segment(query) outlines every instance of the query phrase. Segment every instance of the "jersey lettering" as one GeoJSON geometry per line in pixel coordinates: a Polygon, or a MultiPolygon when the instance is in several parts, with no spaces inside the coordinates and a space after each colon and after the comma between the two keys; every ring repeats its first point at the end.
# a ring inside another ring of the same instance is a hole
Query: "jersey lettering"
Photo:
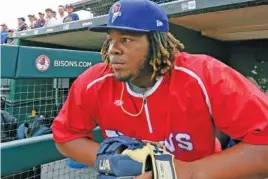
{"type": "Polygon", "coordinates": [[[169,148],[167,149],[171,152],[174,152],[175,150],[174,143],[172,141],[173,137],[173,133],[172,132],[169,136],[168,141],[166,139],[164,144],[166,148],[169,148]]]}
{"type": "Polygon", "coordinates": [[[191,136],[187,134],[180,134],[180,133],[176,135],[176,140],[178,143],[178,145],[179,147],[188,151],[192,151],[193,149],[193,144],[191,142],[191,136]]]}
{"type": "MultiPolygon", "coordinates": [[[[175,146],[176,146],[182,149],[189,151],[193,151],[193,145],[191,141],[191,136],[188,134],[184,133],[180,133],[176,134],[175,139],[173,134],[172,132],[169,136],[169,138],[164,141],[158,141],[163,144],[164,144],[167,149],[171,152],[174,152],[176,150],[175,146]]],[[[105,130],[106,136],[109,137],[116,137],[124,134],[118,131],[112,130],[105,130]]]]}
{"type": "Polygon", "coordinates": [[[191,136],[189,134],[183,133],[179,133],[175,136],[175,140],[174,139],[174,134],[172,133],[168,136],[170,137],[166,140],[165,141],[165,146],[170,152],[174,152],[176,149],[175,150],[175,146],[176,145],[180,148],[188,151],[193,151],[193,145],[191,141],[191,136]],[[175,143],[175,145],[174,146],[174,141],[175,143]]]}
{"type": "Polygon", "coordinates": [[[118,136],[125,135],[120,132],[115,130],[105,130],[105,133],[107,137],[116,137],[118,136]]]}

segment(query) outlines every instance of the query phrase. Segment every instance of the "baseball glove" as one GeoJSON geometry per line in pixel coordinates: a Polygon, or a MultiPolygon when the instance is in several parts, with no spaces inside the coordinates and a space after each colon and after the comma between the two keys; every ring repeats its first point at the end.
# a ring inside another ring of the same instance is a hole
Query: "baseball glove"
{"type": "Polygon", "coordinates": [[[94,166],[96,170],[99,174],[98,179],[131,179],[134,177],[144,173],[148,171],[152,171],[153,175],[153,179],[176,179],[176,174],[174,164],[174,156],[166,151],[158,145],[154,143],[139,140],[127,137],[128,136],[119,136],[106,139],[101,144],[99,150],[97,154],[97,158],[94,166]]]}

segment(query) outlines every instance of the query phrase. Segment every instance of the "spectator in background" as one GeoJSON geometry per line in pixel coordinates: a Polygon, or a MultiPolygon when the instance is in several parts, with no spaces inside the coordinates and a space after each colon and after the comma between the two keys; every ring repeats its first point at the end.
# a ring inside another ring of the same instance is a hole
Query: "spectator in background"
{"type": "Polygon", "coordinates": [[[52,11],[52,16],[56,19],[58,18],[56,17],[57,15],[56,11],[52,11]]]}
{"type": "Polygon", "coordinates": [[[46,22],[44,13],[41,12],[37,13],[39,14],[39,19],[38,19],[36,24],[36,28],[39,28],[44,26],[46,22]]]}
{"type": "Polygon", "coordinates": [[[1,44],[6,44],[8,39],[8,28],[6,24],[4,23],[0,25],[1,27],[1,44]]]}
{"type": "Polygon", "coordinates": [[[66,10],[68,14],[64,19],[63,21],[64,23],[67,22],[75,21],[79,20],[79,16],[75,13],[72,11],[74,10],[72,5],[66,5],[66,10]]]}
{"type": "Polygon", "coordinates": [[[24,17],[20,17],[16,19],[18,20],[18,26],[17,31],[23,31],[28,29],[28,26],[25,22],[25,18],[24,17]]]}
{"type": "Polygon", "coordinates": [[[59,23],[63,23],[63,22],[65,15],[65,9],[63,5],[59,5],[58,8],[58,13],[59,15],[58,20],[61,22],[59,23]]]}
{"type": "Polygon", "coordinates": [[[30,29],[34,29],[38,27],[36,27],[37,23],[37,19],[34,14],[29,14],[28,16],[30,24],[29,27],[30,29]]]}
{"type": "Polygon", "coordinates": [[[46,21],[45,26],[51,26],[59,24],[58,23],[55,17],[53,17],[53,12],[52,14],[53,10],[50,8],[48,8],[45,10],[46,14],[46,21]]]}
{"type": "Polygon", "coordinates": [[[13,45],[14,44],[13,41],[13,36],[14,30],[13,29],[9,29],[8,31],[8,35],[7,44],[13,45]]]}

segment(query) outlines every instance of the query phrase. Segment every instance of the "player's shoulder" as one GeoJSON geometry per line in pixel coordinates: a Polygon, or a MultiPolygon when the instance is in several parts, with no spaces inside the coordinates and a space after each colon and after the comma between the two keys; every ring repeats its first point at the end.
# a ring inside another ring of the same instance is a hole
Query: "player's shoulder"
{"type": "Polygon", "coordinates": [[[186,67],[184,68],[194,69],[199,67],[201,66],[205,67],[203,66],[215,65],[219,64],[220,61],[211,56],[204,54],[192,54],[184,52],[180,52],[182,53],[177,54],[175,61],[175,66],[186,67]]]}
{"type": "Polygon", "coordinates": [[[81,74],[78,77],[75,82],[76,82],[76,85],[80,85],[87,88],[88,89],[92,86],[96,84],[97,83],[105,83],[106,80],[111,79],[111,77],[114,77],[114,73],[112,72],[111,68],[104,63],[100,63],[96,64],[90,68],[86,70],[81,74]]]}
{"type": "Polygon", "coordinates": [[[181,71],[185,73],[187,73],[191,76],[197,76],[202,77],[207,74],[208,74],[209,71],[216,69],[224,68],[229,67],[217,59],[208,55],[204,54],[190,54],[185,52],[181,52],[176,56],[174,70],[177,71],[181,71]]]}

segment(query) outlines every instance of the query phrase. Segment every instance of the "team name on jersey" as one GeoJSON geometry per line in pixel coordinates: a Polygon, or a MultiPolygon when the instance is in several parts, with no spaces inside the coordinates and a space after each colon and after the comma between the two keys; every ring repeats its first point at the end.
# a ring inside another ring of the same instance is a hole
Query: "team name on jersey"
{"type": "Polygon", "coordinates": [[[191,136],[189,134],[185,133],[175,133],[177,134],[171,133],[168,138],[164,142],[165,147],[171,152],[173,152],[177,149],[175,148],[178,147],[181,149],[188,151],[193,151],[194,149],[194,148],[193,144],[191,140],[191,136]]]}
{"type": "MultiPolygon", "coordinates": [[[[158,141],[161,143],[171,152],[175,152],[176,148],[177,147],[185,151],[193,151],[194,149],[194,148],[191,137],[189,134],[185,133],[170,133],[169,138],[164,141],[158,141]]],[[[122,135],[124,135],[124,134],[118,131],[112,130],[105,130],[106,136],[109,137],[114,137],[122,135]]]]}

